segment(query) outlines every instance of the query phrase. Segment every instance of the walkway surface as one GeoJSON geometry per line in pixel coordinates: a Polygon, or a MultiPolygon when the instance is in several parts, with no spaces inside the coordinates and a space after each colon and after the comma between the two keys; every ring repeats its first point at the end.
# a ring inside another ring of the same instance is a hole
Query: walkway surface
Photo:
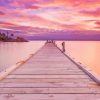
{"type": "Polygon", "coordinates": [[[76,65],[59,50],[55,45],[51,43],[48,43],[42,48],[33,56],[25,63],[13,72],[0,82],[0,100],[100,100],[100,87],[88,76],[81,70],[79,69],[77,65],[76,65]]]}

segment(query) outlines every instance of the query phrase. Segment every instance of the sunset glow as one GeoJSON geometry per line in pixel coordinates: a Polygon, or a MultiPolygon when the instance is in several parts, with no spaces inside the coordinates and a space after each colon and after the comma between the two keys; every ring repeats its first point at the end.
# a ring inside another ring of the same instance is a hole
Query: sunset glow
{"type": "Polygon", "coordinates": [[[51,30],[51,29],[56,30],[95,30],[100,31],[100,0],[0,0],[0,28],[2,29],[13,30],[17,30],[21,31],[26,30],[27,32],[33,28],[35,27],[40,28],[45,28],[51,30]]]}

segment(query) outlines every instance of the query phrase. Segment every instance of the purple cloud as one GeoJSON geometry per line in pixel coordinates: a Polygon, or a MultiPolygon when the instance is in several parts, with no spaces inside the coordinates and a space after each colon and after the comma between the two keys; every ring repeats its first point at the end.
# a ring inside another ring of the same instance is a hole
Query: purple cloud
{"type": "Polygon", "coordinates": [[[5,13],[1,11],[0,10],[0,15],[5,15],[5,13]]]}
{"type": "Polygon", "coordinates": [[[93,16],[100,17],[100,8],[95,9],[97,10],[86,11],[86,10],[81,11],[79,12],[86,15],[93,16]]]}

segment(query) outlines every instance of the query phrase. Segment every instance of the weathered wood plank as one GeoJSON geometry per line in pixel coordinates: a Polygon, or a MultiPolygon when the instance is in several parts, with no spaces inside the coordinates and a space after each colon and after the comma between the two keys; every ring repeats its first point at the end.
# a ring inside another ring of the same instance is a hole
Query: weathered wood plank
{"type": "Polygon", "coordinates": [[[13,83],[11,82],[16,83],[20,82],[25,83],[30,83],[37,82],[35,83],[40,82],[40,83],[43,82],[53,82],[51,83],[56,82],[66,82],[64,83],[68,82],[71,83],[69,82],[78,83],[82,83],[80,84],[84,83],[82,84],[87,83],[89,83],[87,84],[92,83],[96,83],[91,80],[87,79],[57,79],[59,78],[53,79],[55,78],[51,79],[53,78],[47,79],[49,78],[45,79],[47,78],[42,79],[40,78],[35,79],[37,78],[31,79],[33,78],[23,79],[25,78],[21,79],[22,78],[18,79],[6,79],[1,82],[6,83],[11,83],[9,82],[13,83]]]}
{"type": "Polygon", "coordinates": [[[74,79],[72,78],[77,79],[91,79],[86,76],[88,75],[53,75],[55,74],[47,75],[43,74],[45,75],[26,75],[28,74],[24,75],[19,75],[21,74],[17,75],[9,75],[5,78],[16,78],[14,79],[19,78],[26,78],[24,79],[29,78],[62,78],[60,79],[64,78],[69,79],[74,79]]]}
{"type": "Polygon", "coordinates": [[[100,88],[34,88],[30,87],[32,88],[0,88],[0,94],[1,94],[5,93],[3,94],[7,93],[6,94],[10,93],[17,94],[26,94],[24,93],[29,94],[33,94],[31,93],[36,94],[40,94],[49,93],[56,94],[54,93],[62,94],[66,93],[69,94],[73,94],[71,93],[76,94],[84,93],[89,94],[89,93],[92,94],[94,93],[95,95],[95,93],[100,94],[100,88]]]}
{"type": "Polygon", "coordinates": [[[51,70],[46,69],[48,70],[44,69],[46,70],[36,70],[32,69],[34,70],[30,69],[32,70],[28,69],[29,70],[21,69],[23,70],[18,70],[12,73],[13,74],[21,74],[19,73],[24,74],[36,74],[34,75],[38,74],[42,74],[40,75],[45,74],[68,74],[73,75],[73,74],[78,75],[82,75],[85,74],[81,71],[75,71],[61,70],[55,70],[57,69],[51,70]]]}
{"type": "Polygon", "coordinates": [[[29,60],[19,68],[17,69],[13,72],[5,79],[0,82],[0,100],[8,100],[20,100],[25,99],[27,100],[27,95],[29,100],[66,100],[68,97],[68,100],[95,100],[100,98],[100,87],[88,76],[81,70],[80,70],[78,66],[74,63],[59,50],[54,44],[50,43],[49,43],[45,45],[38,53],[31,57],[31,59],[29,60]]]}
{"type": "Polygon", "coordinates": [[[0,100],[10,100],[8,99],[13,100],[28,100],[26,99],[33,100],[99,100],[100,98],[100,94],[73,94],[75,95],[71,94],[0,94],[0,100]]]}
{"type": "Polygon", "coordinates": [[[84,82],[84,84],[81,82],[73,83],[75,82],[41,82],[27,83],[20,83],[22,82],[16,83],[17,82],[13,83],[5,83],[7,84],[3,83],[0,83],[0,87],[3,88],[11,87],[9,88],[17,87],[15,88],[19,87],[17,88],[21,87],[19,88],[24,87],[25,89],[25,87],[29,88],[33,87],[37,88],[35,87],[40,88],[38,87],[42,88],[40,87],[49,88],[53,88],[51,87],[56,88],[60,88],[58,87],[65,88],[70,88],[68,87],[75,88],[80,88],[78,87],[83,88],[84,86],[84,88],[88,87],[87,88],[91,87],[89,88],[94,87],[99,87],[95,84],[97,83],[90,83],[90,84],[86,82],[84,82]]]}

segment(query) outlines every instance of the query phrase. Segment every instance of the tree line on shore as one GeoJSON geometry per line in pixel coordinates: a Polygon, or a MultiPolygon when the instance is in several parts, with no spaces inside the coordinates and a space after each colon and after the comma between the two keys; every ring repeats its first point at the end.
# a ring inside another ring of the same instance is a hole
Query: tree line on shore
{"type": "Polygon", "coordinates": [[[8,33],[10,32],[4,33],[5,32],[0,32],[0,41],[7,42],[27,42],[27,40],[23,39],[25,38],[20,37],[16,36],[18,37],[14,36],[14,34],[12,33],[8,33]]]}

